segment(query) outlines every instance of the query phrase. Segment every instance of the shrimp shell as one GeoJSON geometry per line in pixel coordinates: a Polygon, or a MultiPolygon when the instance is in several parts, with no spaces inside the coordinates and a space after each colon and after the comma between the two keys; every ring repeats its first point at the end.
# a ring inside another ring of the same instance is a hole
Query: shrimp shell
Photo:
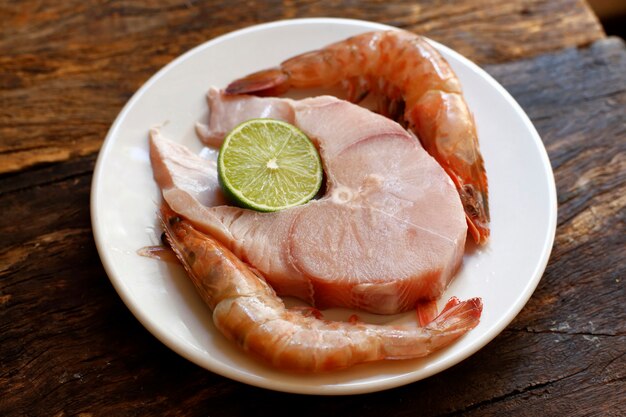
{"type": "Polygon", "coordinates": [[[352,317],[348,322],[326,321],[315,309],[301,308],[287,309],[283,302],[261,276],[257,275],[231,252],[216,240],[194,229],[192,225],[177,215],[164,203],[161,210],[161,220],[169,243],[186,270],[202,298],[213,312],[213,323],[222,334],[248,352],[274,366],[285,370],[305,372],[322,372],[345,368],[361,363],[389,359],[405,359],[425,356],[449,344],[477,325],[482,311],[482,302],[478,297],[462,302],[453,298],[438,316],[424,328],[416,325],[378,325],[362,323],[352,317]]]}
{"type": "Polygon", "coordinates": [[[293,88],[305,88],[342,86],[347,93],[348,100],[358,102],[372,93],[377,99],[378,111],[408,127],[419,139],[424,147],[441,165],[455,184],[465,210],[469,231],[477,243],[485,243],[490,233],[489,226],[488,184],[473,117],[463,97],[460,81],[444,58],[423,38],[407,31],[393,30],[361,34],[330,45],[322,49],[305,53],[286,60],[277,68],[264,70],[234,81],[227,86],[226,93],[233,94],[279,95],[293,88]]]}

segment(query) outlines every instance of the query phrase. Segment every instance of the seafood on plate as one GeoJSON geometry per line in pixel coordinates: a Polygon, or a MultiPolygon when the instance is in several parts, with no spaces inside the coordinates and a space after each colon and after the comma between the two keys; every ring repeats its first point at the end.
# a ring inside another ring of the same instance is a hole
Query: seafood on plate
{"type": "Polygon", "coordinates": [[[477,325],[481,314],[482,306],[480,299],[474,298],[463,302],[452,298],[438,316],[424,327],[419,327],[416,323],[401,325],[378,325],[362,323],[357,320],[342,322],[323,320],[315,310],[299,309],[288,309],[270,286],[227,248],[215,239],[197,231],[189,222],[181,218],[164,204],[161,210],[161,218],[168,241],[190,277],[202,298],[211,309],[214,324],[225,336],[248,352],[279,368],[293,371],[320,372],[346,368],[360,363],[390,359],[405,359],[425,356],[449,344],[477,325]]]}
{"type": "Polygon", "coordinates": [[[258,72],[232,82],[225,90],[231,94],[279,95],[293,88],[303,88],[343,86],[350,101],[359,102],[369,94],[377,98],[378,112],[391,118],[406,126],[417,136],[424,147],[441,165],[453,181],[463,203],[470,233],[477,243],[486,243],[490,234],[487,179],[481,154],[474,119],[465,101],[459,80],[445,59],[423,38],[410,32],[399,30],[389,30],[361,34],[327,46],[321,49],[296,56],[281,63],[279,67],[258,72]]]}
{"type": "Polygon", "coordinates": [[[225,133],[240,122],[268,114],[297,126],[309,137],[319,151],[326,176],[325,191],[322,196],[303,205],[272,213],[264,213],[221,204],[214,163],[204,163],[181,145],[164,138],[155,130],[151,136],[151,157],[155,178],[169,207],[199,230],[210,235],[266,279],[279,295],[294,296],[319,308],[344,307],[382,314],[390,314],[412,310],[420,302],[439,299],[457,271],[462,259],[467,231],[464,212],[453,183],[441,167],[406,130],[394,121],[346,101],[327,96],[298,100],[256,97],[243,95],[230,96],[214,89],[209,92],[210,124],[199,129],[206,141],[216,145],[225,133]]]}

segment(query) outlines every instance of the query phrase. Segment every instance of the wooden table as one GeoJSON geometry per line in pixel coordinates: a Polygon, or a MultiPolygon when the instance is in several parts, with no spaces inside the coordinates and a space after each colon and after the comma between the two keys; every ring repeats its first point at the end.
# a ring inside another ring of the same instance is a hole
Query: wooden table
{"type": "Polygon", "coordinates": [[[0,415],[58,416],[147,415],[377,415],[626,415],[626,291],[626,49],[623,41],[605,36],[597,20],[583,0],[408,2],[229,1],[38,1],[4,2],[0,6],[0,288],[0,415]],[[382,22],[422,33],[451,47],[480,64],[509,90],[533,120],[546,146],[555,172],[559,206],[558,227],[552,256],[538,289],[516,320],[484,349],[453,368],[418,383],[374,394],[342,397],[318,397],[284,394],[247,386],[210,373],[173,353],[145,330],[126,308],[110,284],[96,252],[90,224],[89,203],[90,184],[96,156],[111,123],[130,96],[158,69],[195,45],[232,30],[271,20],[317,16],[351,17],[382,22]]]}

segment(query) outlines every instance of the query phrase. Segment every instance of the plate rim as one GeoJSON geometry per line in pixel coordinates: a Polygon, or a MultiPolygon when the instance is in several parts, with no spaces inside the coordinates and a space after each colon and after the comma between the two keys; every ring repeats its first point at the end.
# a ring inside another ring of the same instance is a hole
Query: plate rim
{"type": "Polygon", "coordinates": [[[416,378],[411,371],[382,381],[367,381],[356,384],[312,386],[303,384],[291,385],[257,376],[251,378],[243,372],[236,372],[216,361],[212,361],[217,367],[210,369],[203,365],[206,361],[204,357],[198,353],[186,349],[174,339],[163,333],[141,309],[134,299],[124,289],[123,283],[116,276],[113,264],[104,242],[98,219],[98,184],[103,174],[104,160],[123,121],[139,99],[172,68],[194,55],[217,44],[248,33],[286,26],[313,24],[335,24],[384,29],[399,29],[382,23],[356,19],[321,17],[323,18],[310,18],[286,19],[254,25],[223,34],[199,44],[175,58],[152,75],[133,95],[122,108],[109,129],[98,154],[91,183],[90,208],[92,231],[100,259],[110,281],[125,305],[146,329],[162,343],[182,357],[207,370],[233,380],[262,388],[283,392],[316,395],[347,395],[368,393],[394,388],[427,378],[460,363],[488,344],[510,324],[524,307],[534,292],[542,277],[550,257],[556,233],[558,204],[553,170],[544,144],[527,114],[505,88],[498,83],[492,76],[472,61],[450,48],[428,38],[425,39],[444,50],[481,75],[514,109],[531,135],[538,152],[545,172],[550,210],[548,214],[548,225],[539,261],[526,285],[506,319],[499,320],[497,324],[484,333],[451,361],[437,364],[416,378]]]}

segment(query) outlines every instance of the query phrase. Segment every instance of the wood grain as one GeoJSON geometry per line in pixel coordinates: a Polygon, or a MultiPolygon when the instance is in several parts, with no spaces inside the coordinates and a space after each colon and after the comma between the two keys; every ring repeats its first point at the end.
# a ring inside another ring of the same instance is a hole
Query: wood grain
{"type": "Polygon", "coordinates": [[[547,408],[573,415],[618,415],[624,411],[626,353],[623,268],[625,171],[624,166],[626,51],[622,42],[612,39],[596,43],[586,50],[575,49],[524,61],[486,67],[511,91],[534,120],[546,144],[556,174],[560,208],[558,231],[553,255],[540,286],[515,322],[488,346],[458,366],[425,381],[353,401],[353,397],[320,399],[268,392],[229,381],[194,366],[163,347],[135,321],[109,285],[94,248],[89,225],[88,198],[93,158],[82,158],[56,165],[53,176],[48,166],[3,178],[0,227],[2,237],[0,284],[0,343],[3,361],[0,367],[0,386],[7,387],[0,399],[0,414],[20,413],[71,415],[80,413],[115,414],[203,415],[209,412],[264,415],[287,414],[296,407],[306,416],[324,413],[413,415],[414,410],[423,410],[423,415],[512,413],[529,416],[547,408]],[[277,405],[263,412],[267,401],[277,405]],[[553,74],[554,68],[560,68],[560,76],[553,74]]]}
{"type": "Polygon", "coordinates": [[[257,3],[244,1],[129,1],[112,3],[96,1],[43,2],[29,0],[0,3],[1,22],[0,29],[0,172],[14,172],[33,165],[63,161],[97,152],[114,118],[131,95],[157,70],[188,49],[227,32],[254,24],[288,18],[330,16],[378,21],[422,33],[448,45],[479,63],[494,63],[534,55],[572,45],[585,45],[604,36],[602,28],[584,2],[571,0],[501,2],[496,0],[441,2],[432,0],[412,3],[400,1],[381,2],[377,1],[362,2],[270,1],[257,3]]]}
{"type": "Polygon", "coordinates": [[[511,415],[626,416],[626,328],[624,251],[626,240],[626,47],[619,39],[602,39],[601,29],[582,3],[562,0],[551,2],[438,2],[269,2],[266,8],[243,2],[211,2],[70,2],[55,4],[31,1],[0,5],[0,186],[0,416],[148,415],[171,416],[238,415],[355,415],[366,416],[511,415]],[[546,146],[555,173],[559,206],[558,228],[552,256],[537,290],[514,322],[485,348],[455,367],[420,382],[384,392],[354,397],[314,397],[277,393],[233,382],[193,365],[165,347],[141,326],[115,293],[99,261],[90,226],[89,197],[95,154],[111,122],[126,100],[155,70],[188,48],[232,29],[277,18],[318,15],[361,17],[418,30],[457,49],[479,62],[513,94],[534,122],[546,146]]]}

